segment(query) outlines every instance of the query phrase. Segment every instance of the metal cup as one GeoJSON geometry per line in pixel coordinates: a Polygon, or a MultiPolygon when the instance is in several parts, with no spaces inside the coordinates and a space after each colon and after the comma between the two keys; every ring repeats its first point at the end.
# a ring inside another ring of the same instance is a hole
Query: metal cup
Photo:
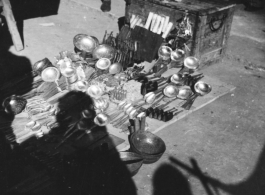
{"type": "Polygon", "coordinates": [[[107,58],[102,58],[98,60],[95,66],[97,71],[98,73],[99,71],[99,75],[103,74],[107,74],[109,72],[109,68],[111,64],[111,61],[107,58]]]}

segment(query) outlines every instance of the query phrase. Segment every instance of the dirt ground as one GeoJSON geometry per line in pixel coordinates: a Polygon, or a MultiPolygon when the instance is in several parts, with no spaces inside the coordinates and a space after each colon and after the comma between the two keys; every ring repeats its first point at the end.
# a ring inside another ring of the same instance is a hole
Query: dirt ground
{"type": "MultiPolygon", "coordinates": [[[[245,12],[243,5],[238,5],[234,18],[226,56],[223,61],[203,69],[203,73],[237,87],[234,91],[218,99],[174,124],[157,133],[166,142],[167,150],[160,160],[153,164],[143,166],[133,180],[137,188],[137,195],[181,194],[186,195],[210,195],[217,194],[224,195],[228,194],[235,195],[265,195],[265,189],[265,130],[264,116],[265,110],[265,64],[265,14],[264,10],[253,12],[245,12]]],[[[73,50],[73,38],[76,34],[83,33],[95,36],[101,40],[105,30],[118,32],[117,22],[119,17],[123,16],[125,4],[122,0],[116,1],[112,4],[112,11],[108,13],[100,12],[100,0],[61,0],[57,14],[46,16],[21,16],[17,23],[23,33],[25,49],[20,52],[16,52],[10,41],[9,33],[2,31],[1,41],[1,62],[5,65],[0,67],[2,74],[0,81],[3,82],[28,70],[33,63],[47,56],[53,62],[55,56],[62,50],[73,50]]],[[[32,9],[26,12],[31,13],[32,9]]]]}

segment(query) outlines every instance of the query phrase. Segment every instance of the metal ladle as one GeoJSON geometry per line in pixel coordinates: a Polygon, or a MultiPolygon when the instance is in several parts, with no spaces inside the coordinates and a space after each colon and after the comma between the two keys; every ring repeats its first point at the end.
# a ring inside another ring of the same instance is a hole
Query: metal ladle
{"type": "Polygon", "coordinates": [[[59,85],[58,82],[60,76],[60,72],[57,68],[53,67],[49,67],[45,69],[44,69],[41,74],[41,79],[42,77],[43,81],[48,82],[54,82],[56,85],[59,92],[62,92],[62,90],[59,85]]]}
{"type": "Polygon", "coordinates": [[[181,107],[182,107],[187,110],[189,110],[197,97],[206,95],[207,94],[211,92],[212,88],[210,85],[202,81],[197,82],[194,86],[195,92],[197,93],[195,93],[188,99],[187,100],[181,107]]]}

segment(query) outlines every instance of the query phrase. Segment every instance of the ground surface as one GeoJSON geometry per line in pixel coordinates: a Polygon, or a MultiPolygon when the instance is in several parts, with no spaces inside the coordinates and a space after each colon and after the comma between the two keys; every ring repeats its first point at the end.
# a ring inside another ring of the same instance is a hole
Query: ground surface
{"type": "MultiPolygon", "coordinates": [[[[203,69],[204,73],[236,87],[235,91],[226,95],[161,131],[157,133],[166,143],[167,149],[164,155],[156,164],[144,165],[133,179],[139,195],[162,194],[205,195],[218,194],[217,190],[220,194],[245,195],[263,195],[265,191],[265,151],[264,147],[265,141],[265,125],[264,121],[265,103],[265,74],[264,69],[254,70],[245,69],[247,67],[260,66],[264,68],[265,54],[265,19],[264,10],[252,13],[246,12],[239,6],[234,18],[227,54],[222,62],[203,69]]],[[[30,18],[24,21],[24,29],[23,27],[25,50],[17,53],[12,45],[7,53],[11,61],[18,60],[9,68],[19,70],[20,62],[24,62],[25,67],[47,56],[53,62],[53,57],[63,50],[73,50],[72,38],[79,33],[86,33],[102,39],[105,30],[118,32],[117,19],[124,15],[124,1],[113,1],[111,13],[100,13],[100,0],[62,0],[57,15],[30,18]]],[[[4,68],[6,75],[1,81],[13,76],[4,68]]],[[[8,49],[8,45],[3,51],[8,49]]]]}

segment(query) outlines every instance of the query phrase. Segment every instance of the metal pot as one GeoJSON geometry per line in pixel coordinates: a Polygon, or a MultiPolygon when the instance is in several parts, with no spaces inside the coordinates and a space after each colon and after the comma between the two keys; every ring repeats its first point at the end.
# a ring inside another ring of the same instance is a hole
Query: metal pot
{"type": "Polygon", "coordinates": [[[116,51],[114,48],[108,45],[104,44],[97,46],[93,51],[93,58],[97,59],[106,58],[110,59],[111,61],[114,58],[116,51]]]}
{"type": "Polygon", "coordinates": [[[75,36],[73,40],[73,43],[76,48],[81,51],[84,51],[89,53],[93,52],[93,50],[97,47],[99,43],[97,39],[94,38],[96,37],[89,36],[85,34],[79,34],[75,36]]]}

